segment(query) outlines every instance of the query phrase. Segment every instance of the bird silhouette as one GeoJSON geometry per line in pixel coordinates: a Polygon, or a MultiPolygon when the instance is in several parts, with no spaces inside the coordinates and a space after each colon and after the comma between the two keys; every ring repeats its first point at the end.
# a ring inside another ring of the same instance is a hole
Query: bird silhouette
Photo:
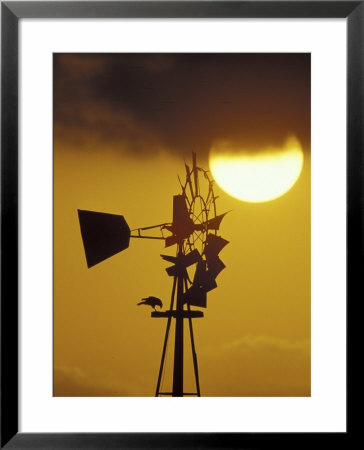
{"type": "Polygon", "coordinates": [[[158,306],[162,309],[163,305],[162,301],[158,298],[153,296],[150,296],[146,298],[142,298],[142,301],[137,304],[138,305],[148,305],[155,309],[157,305],[158,306]]]}

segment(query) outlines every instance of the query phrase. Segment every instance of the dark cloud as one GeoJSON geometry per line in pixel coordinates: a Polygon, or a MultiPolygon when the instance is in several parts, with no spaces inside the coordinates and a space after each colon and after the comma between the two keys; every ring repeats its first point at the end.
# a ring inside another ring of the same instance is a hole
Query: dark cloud
{"type": "Polygon", "coordinates": [[[307,151],[310,140],[310,54],[55,54],[54,59],[54,112],[55,140],[68,141],[83,149],[91,142],[110,143],[116,146],[121,143],[135,155],[155,151],[159,146],[188,155],[193,149],[205,154],[214,141],[223,139],[236,140],[253,149],[262,145],[279,146],[291,134],[296,135],[307,151]]]}

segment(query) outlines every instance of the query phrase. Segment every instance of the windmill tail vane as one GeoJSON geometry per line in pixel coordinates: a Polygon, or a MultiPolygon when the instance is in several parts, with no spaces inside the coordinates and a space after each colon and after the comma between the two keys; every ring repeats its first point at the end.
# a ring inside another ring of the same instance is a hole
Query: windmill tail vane
{"type": "MultiPolygon", "coordinates": [[[[196,154],[192,153],[192,169],[185,163],[186,176],[184,183],[178,177],[182,193],[173,196],[173,207],[172,222],[166,222],[155,225],[131,229],[123,216],[101,212],[78,210],[79,222],[87,264],[89,268],[129,248],[131,238],[164,240],[165,248],[176,246],[175,255],[161,254],[162,259],[170,264],[165,271],[173,279],[169,310],[163,311],[152,311],[151,318],[167,318],[166,329],[155,395],[179,396],[194,395],[200,396],[199,376],[193,329],[192,319],[204,317],[202,310],[192,310],[191,307],[207,308],[207,293],[217,287],[216,278],[225,267],[218,254],[229,242],[218,235],[221,223],[227,212],[217,215],[216,198],[213,189],[213,181],[207,171],[197,166],[196,154]],[[196,386],[196,393],[184,392],[184,372],[183,368],[184,344],[184,319],[188,322],[196,386]],[[161,384],[172,318],[175,322],[174,360],[173,368],[172,389],[168,392],[161,392],[161,384]],[[152,230],[158,231],[160,235],[152,235],[152,230]]],[[[155,301],[140,303],[155,305],[155,301]]],[[[156,299],[151,295],[149,299],[156,299]]]]}

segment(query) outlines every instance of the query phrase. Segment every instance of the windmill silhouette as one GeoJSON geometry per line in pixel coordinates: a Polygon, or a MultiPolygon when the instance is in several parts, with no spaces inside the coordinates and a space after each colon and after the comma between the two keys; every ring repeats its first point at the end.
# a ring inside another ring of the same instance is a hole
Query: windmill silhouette
{"type": "Polygon", "coordinates": [[[229,242],[218,235],[221,222],[226,213],[217,215],[216,204],[217,197],[214,195],[213,182],[207,171],[197,166],[196,154],[192,153],[192,168],[185,164],[186,175],[183,182],[178,177],[182,193],[173,196],[173,217],[171,222],[130,230],[124,216],[99,212],[78,210],[78,215],[87,263],[89,268],[128,248],[131,238],[165,240],[165,247],[177,246],[175,255],[161,255],[162,259],[172,265],[166,268],[167,274],[173,278],[172,289],[169,309],[165,311],[152,311],[151,318],[167,318],[167,323],[155,396],[164,395],[178,397],[190,395],[201,396],[200,389],[197,356],[195,346],[192,319],[203,317],[203,311],[190,308],[207,308],[207,293],[217,287],[216,277],[226,267],[218,255],[229,242]],[[184,357],[184,319],[188,321],[196,387],[196,393],[184,392],[184,357]],[[175,320],[174,358],[172,392],[161,392],[160,389],[172,319],[175,320]],[[160,236],[152,236],[145,233],[153,229],[159,229],[160,236]]]}

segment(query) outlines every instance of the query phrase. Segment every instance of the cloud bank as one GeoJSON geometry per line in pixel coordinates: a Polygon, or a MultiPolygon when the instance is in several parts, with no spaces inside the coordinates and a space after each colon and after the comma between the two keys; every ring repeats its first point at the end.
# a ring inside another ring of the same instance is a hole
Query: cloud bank
{"type": "Polygon", "coordinates": [[[80,151],[95,146],[109,145],[138,157],[143,157],[164,148],[175,154],[188,155],[194,150],[205,157],[213,142],[220,139],[236,140],[246,147],[254,149],[266,145],[280,145],[289,134],[295,134],[307,151],[310,139],[310,54],[54,54],[54,125],[55,143],[63,142],[80,151]]]}

